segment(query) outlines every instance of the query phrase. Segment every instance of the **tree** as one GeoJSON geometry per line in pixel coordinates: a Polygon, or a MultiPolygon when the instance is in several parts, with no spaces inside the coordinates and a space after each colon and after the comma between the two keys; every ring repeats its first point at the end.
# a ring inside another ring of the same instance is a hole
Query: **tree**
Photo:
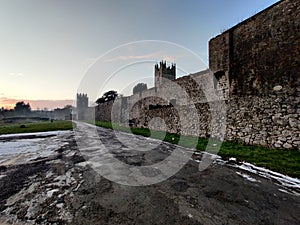
{"type": "Polygon", "coordinates": [[[133,94],[136,94],[141,92],[145,90],[147,90],[147,84],[143,83],[139,83],[135,86],[134,86],[133,90],[133,94]]]}
{"type": "Polygon", "coordinates": [[[65,104],[64,109],[72,109],[74,107],[71,105],[66,105],[65,104]]]}
{"type": "Polygon", "coordinates": [[[111,90],[112,91],[105,92],[102,97],[97,99],[96,102],[98,104],[100,104],[106,102],[113,101],[117,98],[118,94],[117,91],[111,90]]]}
{"type": "Polygon", "coordinates": [[[21,102],[17,102],[14,108],[14,111],[18,114],[25,114],[30,112],[31,110],[30,104],[29,103],[25,104],[22,100],[21,102]]]}

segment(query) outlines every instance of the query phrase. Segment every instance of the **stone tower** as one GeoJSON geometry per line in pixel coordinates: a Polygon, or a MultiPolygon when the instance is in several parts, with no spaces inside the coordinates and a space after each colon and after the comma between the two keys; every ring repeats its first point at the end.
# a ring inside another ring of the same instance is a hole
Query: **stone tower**
{"type": "Polygon", "coordinates": [[[86,110],[88,107],[88,99],[87,94],[83,94],[79,93],[79,95],[77,92],[77,102],[76,100],[77,112],[78,120],[83,120],[84,118],[84,114],[86,110]]]}
{"type": "Polygon", "coordinates": [[[163,79],[174,80],[176,79],[176,64],[171,63],[173,64],[171,66],[167,66],[166,61],[161,61],[160,63],[155,65],[154,71],[155,79],[155,87],[156,87],[160,86],[163,82],[163,79]]]}

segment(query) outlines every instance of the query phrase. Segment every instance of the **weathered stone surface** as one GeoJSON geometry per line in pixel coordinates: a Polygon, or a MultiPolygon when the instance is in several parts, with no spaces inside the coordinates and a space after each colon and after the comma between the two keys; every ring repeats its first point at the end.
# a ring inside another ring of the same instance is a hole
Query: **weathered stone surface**
{"type": "Polygon", "coordinates": [[[209,47],[209,62],[212,73],[204,71],[179,78],[168,84],[161,85],[138,94],[116,100],[116,102],[97,106],[96,115],[97,119],[109,121],[113,120],[127,126],[130,119],[134,120],[134,126],[149,128],[149,122],[155,117],[163,119],[164,123],[151,125],[151,129],[186,135],[223,138],[217,130],[221,127],[221,123],[226,124],[225,140],[238,140],[246,143],[263,145],[270,148],[281,148],[293,144],[293,148],[300,149],[298,142],[291,142],[292,138],[300,136],[300,108],[300,79],[299,72],[300,20],[296,19],[300,17],[300,1],[285,0],[277,3],[268,9],[256,15],[216,37],[210,40],[209,47]],[[213,96],[210,92],[217,94],[222,94],[222,101],[226,106],[226,115],[219,115],[222,110],[212,109],[208,97],[213,96]],[[177,84],[186,92],[186,96],[173,88],[177,84]],[[172,96],[172,99],[163,99],[156,96],[172,96]],[[197,109],[197,113],[191,113],[193,106],[197,109]],[[175,100],[176,104],[170,105],[171,101],[175,100]],[[213,119],[212,112],[217,117],[213,119]],[[213,74],[217,80],[213,80],[213,74]]]}
{"type": "Polygon", "coordinates": [[[299,125],[299,120],[298,120],[294,118],[289,118],[289,123],[291,127],[293,127],[297,128],[299,125]]]}
{"type": "Polygon", "coordinates": [[[286,142],[283,146],[284,148],[291,149],[293,146],[291,144],[287,143],[286,142]]]}
{"type": "MultiPolygon", "coordinates": [[[[264,95],[271,94],[275,95],[285,93],[290,86],[296,89],[299,85],[299,52],[300,41],[299,37],[300,29],[300,20],[296,19],[300,17],[300,5],[299,1],[285,0],[279,2],[266,10],[248,19],[210,40],[209,47],[209,64],[214,73],[222,71],[231,83],[229,92],[244,96],[256,94],[264,95]]],[[[281,102],[280,98],[277,102],[281,102]]]]}

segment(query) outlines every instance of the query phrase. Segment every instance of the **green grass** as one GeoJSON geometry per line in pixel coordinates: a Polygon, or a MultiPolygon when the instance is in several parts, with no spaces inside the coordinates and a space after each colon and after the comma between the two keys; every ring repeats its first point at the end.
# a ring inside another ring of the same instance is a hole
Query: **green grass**
{"type": "Polygon", "coordinates": [[[40,132],[48,131],[61,130],[69,130],[73,128],[73,123],[70,121],[55,121],[51,122],[42,122],[22,123],[16,123],[8,125],[0,125],[0,134],[6,134],[21,133],[40,132]],[[21,125],[24,124],[26,128],[20,128],[20,124],[21,125]]]}
{"type": "Polygon", "coordinates": [[[295,150],[279,149],[269,149],[265,147],[257,146],[253,146],[245,145],[233,142],[225,142],[221,143],[216,141],[212,142],[218,145],[222,144],[219,152],[215,151],[213,146],[209,146],[208,151],[206,148],[208,143],[208,139],[206,139],[188,136],[184,136],[156,131],[151,131],[145,128],[129,128],[120,126],[117,124],[112,124],[109,122],[96,121],[95,124],[101,127],[118,130],[126,132],[131,132],[135,134],[162,140],[185,147],[190,148],[195,148],[200,151],[204,151],[207,150],[208,152],[215,153],[221,156],[222,158],[227,159],[231,157],[235,157],[239,161],[245,161],[253,164],[259,166],[267,168],[280,173],[288,175],[294,177],[300,178],[300,151],[295,150]]]}
{"type": "Polygon", "coordinates": [[[223,142],[219,155],[226,158],[231,157],[235,157],[241,161],[244,161],[252,163],[258,166],[261,166],[281,173],[300,178],[300,151],[296,150],[278,149],[269,149],[264,147],[258,146],[252,146],[239,144],[232,142],[223,142]]]}

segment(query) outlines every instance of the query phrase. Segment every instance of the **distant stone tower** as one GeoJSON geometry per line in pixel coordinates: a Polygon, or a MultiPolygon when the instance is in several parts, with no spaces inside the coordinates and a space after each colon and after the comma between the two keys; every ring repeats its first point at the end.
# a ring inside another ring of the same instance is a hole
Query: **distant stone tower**
{"type": "Polygon", "coordinates": [[[79,95],[77,92],[77,99],[76,103],[77,109],[77,114],[78,120],[83,120],[84,118],[84,114],[86,110],[87,108],[88,110],[88,99],[87,94],[83,94],[79,93],[79,95]]]}
{"type": "Polygon", "coordinates": [[[155,87],[157,87],[163,83],[163,79],[174,80],[176,79],[176,64],[171,63],[173,64],[172,65],[167,67],[166,61],[161,61],[159,65],[157,63],[155,66],[155,73],[154,71],[155,79],[155,87]]]}

